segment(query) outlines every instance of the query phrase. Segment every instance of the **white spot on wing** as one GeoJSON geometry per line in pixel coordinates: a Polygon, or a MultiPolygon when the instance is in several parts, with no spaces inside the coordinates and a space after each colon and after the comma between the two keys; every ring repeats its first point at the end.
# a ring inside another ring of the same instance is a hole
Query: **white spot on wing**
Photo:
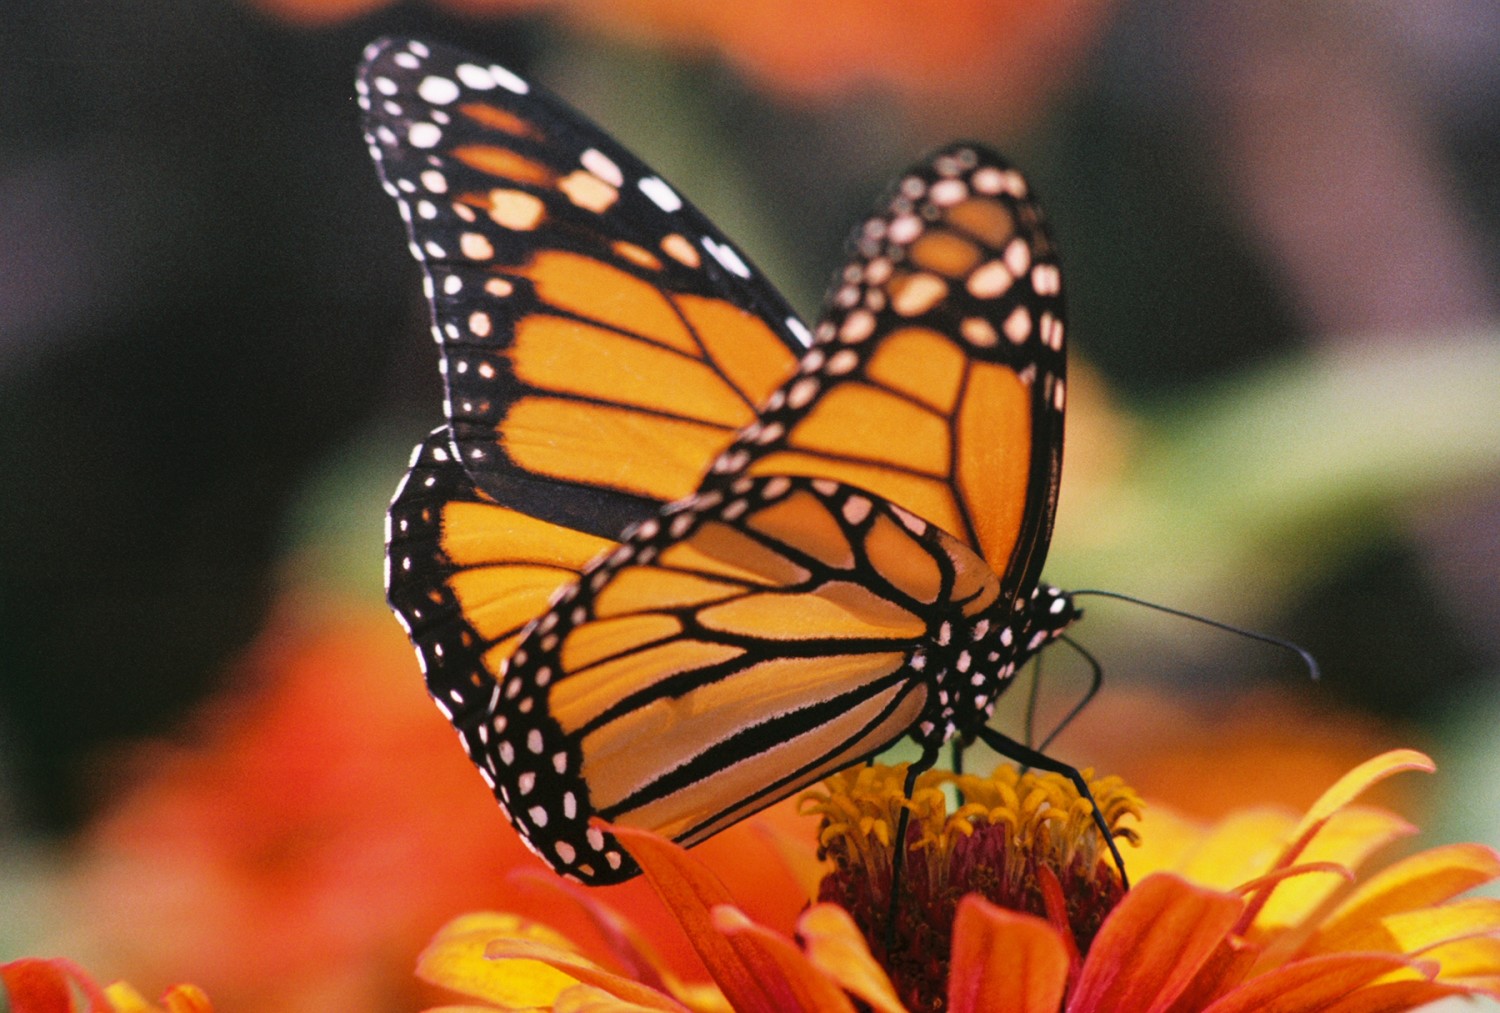
{"type": "Polygon", "coordinates": [[[408,131],[407,141],[413,148],[426,149],[431,148],[437,145],[442,138],[442,130],[436,124],[425,122],[419,122],[411,125],[408,131]]]}
{"type": "Polygon", "coordinates": [[[530,92],[530,86],[526,81],[514,73],[503,67],[492,64],[489,69],[490,74],[498,86],[519,95],[524,95],[530,92]]]}
{"type": "Polygon", "coordinates": [[[459,81],[469,88],[480,91],[489,90],[496,86],[496,82],[487,69],[469,63],[465,63],[458,66],[455,70],[455,74],[459,81]]]}
{"type": "Polygon", "coordinates": [[[664,211],[670,213],[678,211],[683,205],[682,199],[659,177],[652,176],[641,179],[637,185],[639,190],[649,199],[664,211]]]}
{"type": "Polygon", "coordinates": [[[420,83],[417,89],[418,95],[425,101],[435,105],[446,105],[456,100],[460,94],[460,89],[454,81],[443,77],[435,76],[429,76],[420,83]]]}
{"type": "Polygon", "coordinates": [[[616,187],[623,186],[624,180],[623,174],[617,165],[605,154],[594,148],[589,148],[580,155],[580,163],[593,174],[616,187]]]}
{"type": "Polygon", "coordinates": [[[703,246],[721,265],[732,273],[746,280],[752,276],[749,268],[735,250],[727,245],[718,243],[711,237],[704,236],[702,240],[703,246]]]}

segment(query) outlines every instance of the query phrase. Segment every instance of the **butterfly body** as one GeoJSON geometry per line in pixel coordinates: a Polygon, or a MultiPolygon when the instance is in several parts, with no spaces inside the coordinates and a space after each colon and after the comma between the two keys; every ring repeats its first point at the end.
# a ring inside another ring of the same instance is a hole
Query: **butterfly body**
{"type": "Polygon", "coordinates": [[[1017,667],[1077,618],[1069,596],[1040,581],[1060,477],[1065,381],[1061,281],[1053,245],[1023,177],[981,146],[957,143],[911,168],[857,230],[816,329],[805,328],[729,240],[652,171],[577,114],[508,71],[453,50],[411,41],[384,41],[369,48],[359,83],[370,145],[425,271],[445,377],[447,422],[419,446],[389,511],[388,598],[415,643],[431,693],[525,841],[558,871],[588,883],[618,882],[638,871],[600,822],[646,827],[688,844],[910,735],[929,761],[948,738],[979,736],[1017,667]]]}

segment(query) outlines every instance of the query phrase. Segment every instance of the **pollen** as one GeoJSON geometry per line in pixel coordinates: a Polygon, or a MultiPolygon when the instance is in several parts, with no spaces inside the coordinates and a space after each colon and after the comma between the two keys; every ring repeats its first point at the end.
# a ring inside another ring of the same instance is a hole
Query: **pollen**
{"type": "MultiPolygon", "coordinates": [[[[957,902],[974,892],[1000,906],[1069,924],[1080,953],[1085,953],[1106,916],[1124,895],[1121,877],[1095,824],[1090,805],[1065,777],[1002,765],[987,777],[932,771],[920,775],[910,800],[904,794],[906,767],[873,765],[844,770],[802,797],[803,812],[819,816],[819,853],[833,865],[819,886],[818,900],[840,905],[850,912],[870,947],[912,1009],[929,1008],[926,999],[942,994],[957,902]],[[893,855],[901,811],[908,811],[905,868],[894,907],[891,900],[893,855]]],[[[1114,836],[1138,844],[1134,829],[1120,824],[1127,818],[1140,819],[1141,801],[1118,777],[1095,778],[1083,772],[1114,836]]]]}

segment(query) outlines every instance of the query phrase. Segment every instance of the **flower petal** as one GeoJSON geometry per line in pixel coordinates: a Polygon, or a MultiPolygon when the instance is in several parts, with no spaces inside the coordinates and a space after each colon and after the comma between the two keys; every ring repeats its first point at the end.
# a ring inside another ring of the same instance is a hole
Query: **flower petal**
{"type": "Polygon", "coordinates": [[[1436,962],[1440,967],[1439,978],[1445,981],[1467,985],[1493,992],[1500,987],[1500,937],[1490,935],[1462,939],[1440,944],[1423,952],[1422,960],[1436,962]]]}
{"type": "MultiPolygon", "coordinates": [[[[683,1013],[685,1007],[654,988],[606,970],[575,953],[532,941],[500,939],[491,942],[484,951],[487,959],[512,965],[538,961],[596,990],[603,991],[629,1004],[631,1008],[657,1010],[666,1013],[683,1013]]],[[[554,1005],[560,1002],[571,986],[554,999],[554,1005]]]]}
{"type": "Polygon", "coordinates": [[[659,1007],[638,1005],[624,1000],[608,991],[589,985],[577,985],[562,992],[551,1007],[551,1013],[654,1013],[659,1007]]]}
{"type": "Polygon", "coordinates": [[[1203,1013],[1250,1013],[1270,1009],[1305,1010],[1322,1009],[1330,1002],[1344,996],[1384,975],[1407,966],[1407,962],[1398,957],[1379,954],[1346,953],[1311,958],[1280,967],[1254,978],[1207,1007],[1203,1013]]]}
{"type": "Polygon", "coordinates": [[[1095,938],[1067,1007],[1070,1012],[1108,1009],[1117,1013],[1166,1010],[1202,968],[1210,960],[1244,908],[1240,898],[1198,887],[1170,874],[1156,874],[1139,882],[1109,915],[1095,938]]]}
{"type": "Polygon", "coordinates": [[[1048,922],[1033,916],[1001,908],[971,894],[959,902],[954,928],[953,951],[948,984],[948,1008],[951,1013],[1053,1013],[1060,1008],[1067,982],[1069,967],[1069,953],[1058,933],[1048,922]]]}
{"type": "Polygon", "coordinates": [[[599,898],[599,894],[550,873],[526,869],[513,872],[507,880],[530,892],[545,895],[550,908],[563,903],[572,904],[584,914],[603,940],[610,955],[628,976],[646,985],[682,998],[686,988],[675,976],[639,927],[599,898]]]}
{"type": "MultiPolygon", "coordinates": [[[[1413,750],[1393,750],[1360,764],[1342,777],[1315,802],[1289,837],[1289,842],[1271,868],[1280,868],[1301,862],[1309,848],[1329,824],[1357,815],[1362,811],[1346,808],[1362,793],[1376,783],[1397,773],[1410,770],[1433,771],[1435,767],[1430,758],[1413,750]]],[[[1264,907],[1273,895],[1270,891],[1263,891],[1248,898],[1244,923],[1260,924],[1264,907]]],[[[1309,890],[1313,884],[1312,877],[1303,877],[1289,884],[1292,893],[1309,890]]],[[[1336,855],[1325,852],[1321,849],[1305,857],[1312,859],[1336,859],[1336,855]]],[[[1303,897],[1292,903],[1305,911],[1313,898],[1303,897]]],[[[1324,885],[1332,890],[1337,885],[1328,880],[1324,885]]],[[[1345,862],[1352,870],[1358,863],[1345,862]]]]}
{"type": "Polygon", "coordinates": [[[879,1013],[905,1013],[905,1009],[886,974],[871,954],[859,929],[847,911],[833,904],[817,904],[808,908],[798,922],[797,930],[808,959],[818,969],[879,1013]]]}
{"type": "Polygon", "coordinates": [[[1420,953],[1436,945],[1462,939],[1500,933],[1500,898],[1472,898],[1438,906],[1390,915],[1381,921],[1382,934],[1369,937],[1369,948],[1384,948],[1380,935],[1389,940],[1396,952],[1410,954],[1420,953]]]}
{"type": "Polygon", "coordinates": [[[89,1000],[88,1013],[107,1013],[112,1007],[103,989],[79,966],[66,958],[24,958],[0,965],[0,980],[9,1009],[15,1013],[74,1013],[72,986],[77,986],[89,1000]]]}
{"type": "MultiPolygon", "coordinates": [[[[1332,862],[1354,872],[1376,851],[1397,840],[1416,833],[1415,827],[1388,811],[1363,807],[1351,807],[1333,813],[1297,851],[1285,850],[1272,868],[1281,869],[1321,862],[1332,862]]],[[[1301,924],[1310,917],[1323,911],[1329,899],[1347,888],[1347,881],[1323,876],[1302,876],[1261,892],[1265,902],[1260,906],[1252,899],[1253,923],[1257,928],[1268,931],[1301,924]]]]}
{"type": "Polygon", "coordinates": [[[126,982],[115,982],[105,988],[112,1013],[213,1013],[212,1005],[203,990],[194,985],[182,984],[174,986],[165,993],[160,1007],[153,1005],[135,989],[126,982]]]}
{"type": "Polygon", "coordinates": [[[1357,888],[1323,924],[1310,947],[1310,952],[1362,949],[1361,938],[1385,916],[1440,904],[1471,889],[1500,877],[1500,854],[1479,844],[1457,844],[1428,850],[1399,861],[1381,871],[1357,888]]]}
{"type": "Polygon", "coordinates": [[[1443,998],[1468,994],[1465,989],[1425,980],[1400,980],[1372,985],[1323,1007],[1319,1013],[1404,1013],[1443,998]]]}
{"type": "MultiPolygon", "coordinates": [[[[1171,870],[1202,886],[1228,891],[1266,872],[1271,858],[1280,850],[1294,825],[1294,818],[1285,811],[1264,808],[1255,808],[1234,812],[1208,829],[1196,846],[1185,850],[1171,870]]],[[[1147,840],[1151,838],[1152,830],[1149,822],[1143,829],[1147,840]]]]}
{"type": "Polygon", "coordinates": [[[760,954],[759,966],[773,970],[774,976],[761,982],[775,1000],[775,1005],[767,1009],[783,1013],[854,1013],[854,1007],[838,984],[818,971],[790,940],[763,926],[756,924],[733,905],[717,905],[710,911],[715,927],[746,950],[753,950],[760,954]]]}
{"type": "Polygon", "coordinates": [[[171,988],[163,997],[163,1007],[167,1013],[213,1013],[212,1005],[204,991],[196,986],[189,984],[179,984],[171,988]]]}
{"type": "Polygon", "coordinates": [[[1397,749],[1377,756],[1357,766],[1342,777],[1321,796],[1310,808],[1299,826],[1295,836],[1299,836],[1305,831],[1348,805],[1374,784],[1402,771],[1417,770],[1430,773],[1436,769],[1432,759],[1415,750],[1397,749]]]}
{"type": "Polygon", "coordinates": [[[577,979],[537,959],[493,960],[486,958],[486,949],[497,940],[529,941],[542,951],[578,958],[567,939],[543,926],[511,914],[477,913],[457,918],[442,928],[418,958],[417,973],[423,980],[505,1007],[549,1007],[560,993],[578,983],[577,979]]]}
{"type": "Polygon", "coordinates": [[[612,826],[607,828],[618,838],[642,868],[644,875],[682,926],[703,963],[735,1010],[750,1013],[763,1010],[772,1013],[784,1009],[764,984],[779,976],[775,966],[758,947],[747,944],[742,937],[725,936],[713,922],[712,908],[722,905],[733,906],[734,901],[720,880],[682,848],[654,834],[628,827],[612,826]]]}

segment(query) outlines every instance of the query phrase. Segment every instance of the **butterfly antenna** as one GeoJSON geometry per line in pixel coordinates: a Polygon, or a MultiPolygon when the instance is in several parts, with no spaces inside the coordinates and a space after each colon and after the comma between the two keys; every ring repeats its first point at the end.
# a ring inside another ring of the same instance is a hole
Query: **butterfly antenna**
{"type": "MultiPolygon", "coordinates": [[[[1069,592],[1074,597],[1093,595],[1125,601],[1167,614],[1191,620],[1251,639],[1270,644],[1295,653],[1300,657],[1314,682],[1321,678],[1321,670],[1314,656],[1307,650],[1294,642],[1268,634],[1239,627],[1193,613],[1180,610],[1118,592],[1094,589],[1069,592]]],[[[1071,645],[1077,650],[1083,651],[1076,643],[1071,645]]]]}

